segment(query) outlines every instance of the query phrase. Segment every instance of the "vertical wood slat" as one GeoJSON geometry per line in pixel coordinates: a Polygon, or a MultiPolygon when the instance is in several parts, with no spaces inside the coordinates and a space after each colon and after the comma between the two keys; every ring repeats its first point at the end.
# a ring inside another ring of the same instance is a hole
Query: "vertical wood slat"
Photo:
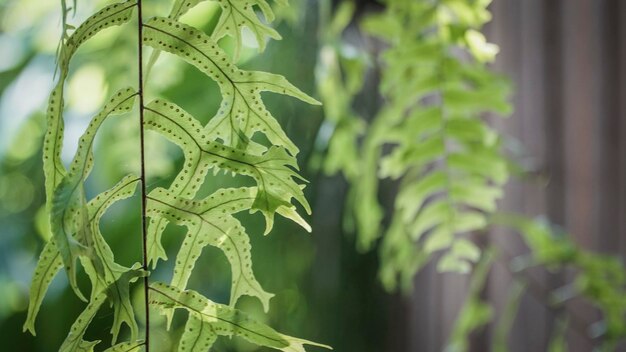
{"type": "MultiPolygon", "coordinates": [[[[501,0],[493,3],[494,20],[493,39],[502,49],[496,64],[496,69],[505,73],[512,79],[515,89],[512,101],[515,107],[514,115],[502,126],[504,132],[523,144],[521,155],[513,155],[532,170],[543,168],[546,156],[546,133],[544,127],[545,120],[544,97],[547,89],[545,81],[543,4],[543,0],[529,1],[501,0]]],[[[545,309],[541,303],[530,297],[526,297],[522,300],[514,328],[509,337],[510,351],[544,350],[549,336],[549,320],[545,309]]],[[[530,180],[513,180],[507,189],[507,194],[501,206],[504,211],[518,212],[531,216],[545,213],[546,206],[544,185],[537,179],[530,180]]],[[[490,281],[489,298],[498,311],[502,311],[508,295],[511,282],[510,274],[501,264],[494,268],[490,281]]],[[[509,255],[516,255],[524,251],[523,245],[517,236],[509,232],[496,232],[492,238],[497,247],[504,249],[503,261],[508,263],[509,255]]],[[[540,272],[532,275],[543,286],[546,280],[545,275],[540,272]]]]}
{"type": "Polygon", "coordinates": [[[619,186],[618,190],[619,196],[618,204],[619,213],[618,226],[620,254],[622,258],[626,258],[626,2],[620,0],[617,7],[618,17],[618,28],[615,29],[619,33],[618,40],[619,45],[618,54],[618,71],[617,73],[619,94],[618,92],[619,126],[620,135],[618,148],[619,152],[617,170],[619,177],[619,186]]]}
{"type": "Polygon", "coordinates": [[[617,29],[619,21],[618,0],[607,0],[595,3],[599,16],[594,16],[595,38],[597,56],[594,66],[598,69],[596,89],[597,112],[595,116],[597,137],[594,151],[596,163],[597,181],[594,190],[594,200],[596,240],[596,248],[602,252],[612,254],[619,254],[619,246],[614,245],[619,242],[619,206],[619,172],[615,172],[620,163],[619,152],[620,127],[619,104],[619,33],[617,29]]]}
{"type": "MultiPolygon", "coordinates": [[[[516,111],[513,119],[503,124],[504,131],[520,141],[531,158],[523,160],[544,170],[548,186],[531,180],[529,184],[512,183],[503,205],[506,210],[520,211],[530,216],[546,214],[551,221],[565,227],[573,236],[574,240],[585,248],[626,257],[626,0],[494,0],[492,7],[494,21],[488,27],[487,36],[502,48],[495,67],[511,77],[516,85],[514,103],[516,111]]],[[[428,311],[430,325],[424,326],[424,317],[412,319],[424,330],[412,338],[411,351],[436,351],[442,349],[441,338],[432,338],[432,334],[444,334],[458,304],[440,308],[441,315],[437,316],[431,305],[449,304],[453,296],[444,291],[460,288],[459,281],[451,281],[431,271],[419,279],[417,289],[429,291],[427,303],[412,302],[413,307],[421,306],[428,311]],[[422,345],[420,339],[428,339],[428,343],[422,345]]],[[[552,316],[532,298],[525,297],[510,340],[511,351],[545,350],[550,337],[552,316]]],[[[506,271],[496,266],[490,277],[488,296],[498,309],[502,306],[510,280],[506,271]]],[[[570,351],[587,351],[591,349],[588,338],[571,328],[568,337],[570,351]]],[[[492,237],[497,244],[517,254],[524,249],[510,234],[498,233],[492,237]]],[[[571,307],[589,323],[600,317],[588,305],[577,302],[571,307]]],[[[558,287],[563,280],[539,274],[534,278],[548,289],[558,287]]],[[[424,295],[415,295],[414,300],[423,299],[424,295]]]]}
{"type": "Polygon", "coordinates": [[[594,248],[595,242],[591,236],[593,223],[592,217],[593,211],[594,158],[593,153],[595,104],[594,100],[596,84],[593,67],[594,61],[593,57],[594,49],[592,45],[593,35],[593,28],[590,16],[594,10],[591,0],[570,0],[562,7],[563,74],[563,117],[565,121],[562,127],[564,131],[565,171],[564,175],[565,189],[565,226],[576,239],[578,243],[588,248],[594,248]]]}

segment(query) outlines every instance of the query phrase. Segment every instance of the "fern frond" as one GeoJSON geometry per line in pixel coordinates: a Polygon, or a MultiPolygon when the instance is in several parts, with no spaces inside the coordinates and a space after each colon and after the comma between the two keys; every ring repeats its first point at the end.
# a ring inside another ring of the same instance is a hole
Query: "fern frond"
{"type": "Polygon", "coordinates": [[[133,9],[136,5],[136,1],[127,1],[108,6],[91,16],[79,26],[61,47],[59,54],[59,63],[60,77],[49,98],[46,118],[47,124],[47,130],[44,138],[43,157],[46,195],[48,204],[50,207],[56,186],[60,183],[66,171],[60,157],[63,140],[63,121],[62,114],[64,105],[63,100],[64,84],[69,72],[70,61],[79,46],[102,30],[128,22],[131,16],[133,9]]]}
{"type": "MultiPolygon", "coordinates": [[[[106,301],[111,292],[115,288],[108,288],[106,292],[101,292],[93,297],[86,307],[73,324],[68,335],[59,350],[59,352],[93,352],[93,348],[101,341],[95,341],[91,342],[83,340],[84,335],[91,322],[100,308],[106,301]]],[[[117,280],[115,287],[123,286],[127,286],[138,278],[146,274],[143,270],[135,268],[121,275],[117,280]]],[[[132,347],[133,342],[129,343],[132,347]]]]}
{"type": "Polygon", "coordinates": [[[204,246],[211,245],[220,248],[226,256],[231,266],[232,278],[230,304],[234,305],[243,294],[258,298],[267,312],[269,308],[269,301],[273,295],[263,290],[252,272],[251,247],[245,230],[232,214],[249,209],[254,201],[256,189],[252,188],[240,188],[220,190],[203,200],[194,201],[176,196],[164,189],[156,189],[149,194],[147,212],[152,219],[164,218],[176,224],[186,226],[188,231],[177,257],[171,286],[184,290],[197,260],[201,253],[204,246]]]}
{"type": "MultiPolygon", "coordinates": [[[[176,0],[169,18],[156,18],[143,24],[140,2],[128,1],[108,6],[89,18],[62,41],[58,55],[60,77],[51,94],[47,115],[48,130],[44,142],[44,171],[46,179],[47,210],[50,217],[52,237],[43,250],[31,287],[28,316],[23,329],[35,333],[34,322],[44,296],[53,277],[65,266],[71,287],[80,298],[86,301],[76,283],[78,258],[91,282],[91,295],[87,308],[78,316],[60,351],[92,351],[99,341],[84,341],[85,332],[105,299],[113,306],[112,346],[105,351],[114,352],[143,350],[151,341],[137,341],[138,328],[130,298],[130,284],[149,274],[142,268],[165,256],[160,240],[161,234],[168,222],[187,227],[189,232],[178,255],[171,289],[182,294],[196,261],[204,246],[210,244],[223,250],[231,265],[233,278],[231,293],[232,306],[243,295],[258,297],[267,312],[272,295],[264,291],[253,275],[248,234],[233,214],[244,210],[261,211],[266,220],[266,233],[272,228],[275,212],[291,219],[310,231],[309,227],[291,202],[294,197],[310,214],[310,208],[304,196],[295,156],[299,151],[261,101],[261,92],[266,91],[289,95],[313,104],[319,103],[289,83],[284,77],[263,72],[240,71],[215,42],[226,35],[235,36],[237,56],[241,42],[241,27],[249,27],[257,37],[261,50],[266,36],[280,38],[278,34],[258,18],[254,9],[260,8],[268,22],[273,19],[272,10],[265,0],[248,3],[228,0],[220,3],[222,16],[212,37],[177,21],[183,14],[203,0],[176,0]],[[174,53],[199,68],[218,83],[223,97],[220,111],[205,128],[176,105],[159,101],[143,106],[143,87],[122,90],[116,93],[93,119],[79,141],[77,153],[67,171],[60,159],[63,139],[63,95],[71,58],[81,44],[104,29],[127,22],[137,5],[140,35],[139,56],[140,85],[144,82],[142,72],[142,42],[156,49],[147,69],[155,62],[161,49],[174,53]],[[133,195],[139,182],[145,181],[143,129],[155,130],[181,147],[186,159],[185,165],[169,190],[157,189],[146,195],[146,185],[142,185],[142,216],[153,218],[147,234],[143,223],[143,239],[150,247],[142,265],[137,263],[129,268],[116,263],[113,252],[100,231],[100,219],[113,203],[133,195]],[[93,167],[93,146],[98,129],[107,117],[132,110],[136,95],[141,99],[142,177],[128,175],[111,189],[87,202],[84,185],[93,167]],[[256,181],[257,187],[221,190],[204,200],[193,200],[209,169],[226,171],[251,177],[256,181]],[[256,132],[262,132],[273,145],[269,148],[251,140],[256,132]],[[130,328],[130,341],[116,344],[123,324],[130,328]]],[[[218,326],[191,312],[188,328],[181,341],[181,351],[189,345],[194,351],[211,346],[217,335],[239,333],[239,326],[218,326]]],[[[306,341],[277,334],[284,350],[303,351],[306,341]]],[[[250,327],[262,332],[271,328],[251,322],[250,327]]],[[[229,308],[223,308],[224,314],[239,315],[229,308]]],[[[64,30],[75,29],[64,23],[64,30]]],[[[64,17],[68,11],[63,0],[64,17]]],[[[150,308],[145,296],[145,310],[150,308]]],[[[169,306],[170,313],[179,307],[169,306]]],[[[149,280],[145,281],[146,294],[149,280]]]]}
{"type": "Polygon", "coordinates": [[[91,238],[87,241],[87,245],[93,252],[89,258],[81,258],[81,262],[90,278],[92,285],[92,296],[105,290],[115,313],[111,330],[113,343],[116,342],[122,323],[126,323],[131,333],[130,338],[133,342],[137,337],[138,329],[130,299],[129,286],[128,280],[135,280],[136,276],[123,280],[124,275],[130,272],[141,274],[138,270],[139,264],[135,264],[131,269],[120,265],[115,262],[113,253],[101,233],[99,226],[101,218],[109,207],[117,201],[130,197],[135,193],[139,180],[135,175],[128,175],[110,190],[102,193],[94,198],[87,206],[90,222],[89,222],[91,238]]]}
{"type": "MultiPolygon", "coordinates": [[[[307,344],[330,349],[330,347],[291,337],[277,332],[273,329],[248,317],[243,313],[231,307],[215,303],[196,292],[191,290],[184,291],[161,283],[153,283],[150,287],[150,302],[160,309],[186,309],[195,320],[192,324],[200,324],[217,335],[228,336],[239,336],[257,345],[290,352],[304,352],[304,345],[307,344]]],[[[179,347],[179,351],[207,351],[207,345],[195,345],[193,349],[188,349],[187,338],[191,337],[191,333],[185,337],[187,342],[179,347]]],[[[212,343],[209,337],[210,333],[206,333],[204,343],[212,343]]]]}
{"type": "Polygon", "coordinates": [[[95,296],[91,302],[89,303],[70,328],[70,332],[59,349],[59,352],[93,352],[96,345],[100,343],[100,341],[87,341],[83,340],[84,335],[89,325],[102,305],[106,300],[106,295],[103,293],[95,296]]]}
{"type": "Polygon", "coordinates": [[[103,351],[106,352],[137,352],[144,351],[145,342],[141,341],[136,341],[138,342],[124,342],[113,346],[103,351]]]}
{"type": "Polygon", "coordinates": [[[217,0],[222,11],[220,15],[219,20],[211,36],[216,42],[225,36],[230,36],[235,40],[234,61],[237,61],[242,45],[242,31],[244,27],[250,30],[254,35],[260,51],[264,50],[266,46],[266,36],[279,41],[282,38],[279,33],[267,24],[263,23],[255,11],[255,6],[260,9],[266,22],[269,23],[273,22],[275,18],[273,10],[267,1],[263,0],[242,1],[234,0],[217,0]]]}
{"type": "Polygon", "coordinates": [[[490,18],[486,2],[467,3],[463,2],[412,2],[389,0],[385,12],[368,17],[362,24],[365,30],[389,43],[390,47],[382,54],[383,71],[380,89],[387,102],[375,118],[362,146],[362,165],[357,177],[352,177],[354,184],[350,196],[359,231],[359,248],[369,249],[381,235],[383,212],[377,200],[379,178],[389,178],[401,180],[390,225],[381,239],[381,279],[388,289],[396,288],[399,280],[408,288],[414,274],[435,252],[445,251],[438,263],[439,270],[467,272],[480,256],[480,250],[474,243],[459,235],[484,228],[508,177],[507,162],[500,150],[500,137],[481,117],[486,111],[507,114],[510,110],[507,82],[485,68],[484,63],[493,59],[498,48],[486,42],[478,30],[490,18]]]}
{"type": "Polygon", "coordinates": [[[109,100],[100,113],[94,117],[85,132],[79,140],[78,150],[70,166],[69,172],[58,185],[53,195],[51,211],[51,229],[53,238],[62,258],[68,274],[70,284],[79,297],[84,300],[76,284],[76,259],[82,255],[89,256],[84,245],[78,242],[77,237],[86,240],[90,237],[86,211],[86,203],[83,189],[83,185],[93,166],[93,153],[92,149],[96,133],[103,121],[109,116],[130,111],[133,105],[136,94],[134,90],[128,88],[119,91],[109,100]]]}
{"type": "MultiPolygon", "coordinates": [[[[49,286],[55,275],[60,271],[63,266],[61,255],[56,247],[55,242],[51,240],[45,246],[42,252],[32,279],[30,289],[28,313],[24,328],[35,335],[35,330],[34,323],[42,301],[49,286]]],[[[113,187],[97,196],[87,204],[89,219],[92,234],[96,234],[96,237],[101,237],[98,226],[93,224],[98,223],[100,218],[111,204],[116,201],[130,196],[134,191],[139,181],[137,177],[131,175],[126,177],[113,187]]],[[[97,280],[92,280],[93,282],[91,302],[95,296],[104,291],[107,286],[105,280],[98,286],[97,280]]],[[[89,262],[85,260],[84,264],[89,262]]]]}
{"type": "Polygon", "coordinates": [[[47,290],[52,280],[63,267],[63,262],[61,256],[56,247],[53,241],[48,241],[45,245],[40,255],[31,281],[27,317],[23,327],[23,331],[29,331],[34,337],[36,334],[34,323],[44,297],[47,290]]]}
{"type": "Polygon", "coordinates": [[[287,153],[284,148],[273,146],[264,154],[256,155],[212,141],[210,135],[192,116],[176,105],[162,100],[155,100],[146,106],[145,127],[160,133],[183,149],[186,161],[184,167],[174,181],[172,187],[177,193],[187,198],[191,198],[195,195],[203,181],[209,169],[229,171],[235,174],[245,175],[254,178],[259,188],[254,202],[251,207],[252,211],[261,211],[266,219],[266,233],[271,229],[273,222],[273,214],[281,207],[292,208],[291,199],[295,198],[310,214],[310,207],[302,191],[302,185],[296,183],[294,179],[302,179],[297,173],[297,162],[295,158],[287,153]]]}
{"type": "Polygon", "coordinates": [[[228,145],[242,149],[248,148],[252,135],[257,132],[262,132],[273,145],[283,146],[295,155],[299,148],[289,139],[275,119],[266,108],[262,101],[260,92],[267,91],[291,96],[311,104],[320,104],[316,100],[310,97],[291,84],[283,76],[262,72],[241,70],[234,65],[223,50],[208,36],[194,28],[167,18],[153,18],[144,25],[144,43],[154,48],[175,54],[205,73],[218,84],[223,98],[219,111],[210,121],[206,128],[207,137],[213,140],[219,139],[228,145]]]}

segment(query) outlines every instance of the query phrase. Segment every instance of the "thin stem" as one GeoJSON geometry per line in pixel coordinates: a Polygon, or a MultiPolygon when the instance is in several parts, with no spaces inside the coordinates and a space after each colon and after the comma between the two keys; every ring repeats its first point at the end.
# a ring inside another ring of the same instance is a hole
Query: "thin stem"
{"type": "MultiPolygon", "coordinates": [[[[144,117],[143,62],[143,44],[142,37],[143,27],[142,4],[142,0],[137,0],[138,34],[138,81],[140,137],[140,155],[141,171],[140,175],[141,183],[141,212],[142,234],[142,263],[144,271],[148,271],[147,240],[147,230],[146,207],[147,201],[145,163],[144,117]]],[[[145,327],[145,351],[150,352],[150,325],[149,302],[149,279],[147,275],[143,277],[144,291],[145,327]]]]}

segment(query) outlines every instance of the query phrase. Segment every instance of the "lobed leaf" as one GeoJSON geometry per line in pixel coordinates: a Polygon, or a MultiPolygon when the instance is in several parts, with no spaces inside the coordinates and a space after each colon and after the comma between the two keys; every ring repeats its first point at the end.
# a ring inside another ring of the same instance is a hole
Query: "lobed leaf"
{"type": "Polygon", "coordinates": [[[82,260],[83,265],[92,282],[92,295],[105,291],[114,310],[114,318],[111,330],[113,343],[116,342],[122,323],[127,323],[131,333],[130,340],[137,340],[138,328],[130,300],[129,283],[144,274],[138,269],[140,264],[136,264],[131,269],[120,265],[115,262],[113,253],[101,233],[99,227],[99,222],[104,213],[113,203],[131,196],[135,193],[139,180],[135,175],[128,175],[110,190],[95,197],[87,206],[90,220],[90,233],[92,237],[88,246],[93,249],[93,256],[82,260]]]}
{"type": "Polygon", "coordinates": [[[82,340],[89,325],[102,305],[106,301],[106,296],[102,293],[95,296],[93,299],[79,316],[73,324],[68,335],[59,350],[59,352],[94,352],[94,347],[101,341],[93,341],[91,342],[82,340]]]}
{"type": "MultiPolygon", "coordinates": [[[[215,303],[196,292],[191,290],[184,291],[161,283],[153,283],[150,287],[150,302],[160,309],[185,309],[195,318],[199,320],[216,334],[224,336],[239,336],[257,345],[273,348],[278,350],[294,352],[299,351],[304,351],[304,344],[313,345],[331,349],[327,346],[313,343],[281,334],[265,324],[260,323],[250,318],[243,313],[231,307],[215,303]]],[[[203,345],[196,345],[194,349],[187,349],[187,343],[184,349],[178,349],[193,352],[206,350],[203,345]]]]}
{"type": "Polygon", "coordinates": [[[259,51],[263,51],[266,46],[266,36],[278,40],[283,39],[278,32],[266,24],[262,22],[255,11],[255,6],[261,10],[266,21],[270,24],[274,19],[274,14],[271,7],[267,1],[263,0],[244,1],[232,0],[217,0],[222,11],[220,15],[219,20],[211,36],[216,42],[221,38],[227,35],[233,37],[235,41],[235,50],[234,55],[235,61],[238,59],[240,50],[242,46],[242,31],[244,27],[250,30],[254,36],[259,47],[259,51]]]}
{"type": "Polygon", "coordinates": [[[70,61],[79,46],[99,32],[107,28],[125,23],[130,19],[133,9],[136,5],[136,1],[128,1],[107,6],[92,16],[80,25],[61,47],[59,53],[59,63],[60,77],[49,98],[46,118],[47,124],[47,130],[44,138],[43,157],[46,194],[48,203],[50,207],[56,186],[60,183],[66,172],[60,157],[63,140],[63,121],[62,114],[64,104],[63,100],[64,84],[69,72],[70,61]]]}
{"type": "Polygon", "coordinates": [[[220,139],[226,144],[242,149],[248,148],[251,143],[250,138],[257,132],[262,132],[273,145],[283,146],[293,154],[297,153],[298,149],[286,135],[278,123],[262,103],[260,92],[267,91],[291,96],[314,105],[320,103],[302,92],[281,76],[263,72],[241,70],[234,65],[223,50],[209,37],[202,32],[194,28],[167,18],[153,18],[144,25],[144,43],[149,46],[175,54],[196,67],[218,83],[223,98],[219,111],[210,121],[205,130],[211,140],[220,139]]]}
{"type": "Polygon", "coordinates": [[[188,231],[177,257],[171,285],[182,290],[186,288],[187,281],[204,246],[211,245],[221,249],[226,256],[231,266],[232,278],[230,304],[234,305],[242,295],[257,297],[262,303],[266,312],[269,308],[269,300],[273,295],[263,290],[252,272],[251,247],[245,230],[231,214],[249,209],[255,198],[255,189],[250,188],[228,189],[220,190],[203,200],[195,201],[179,197],[166,190],[158,188],[152,191],[148,196],[147,213],[153,219],[163,217],[177,224],[187,227],[188,231]]]}
{"type": "Polygon", "coordinates": [[[129,88],[119,91],[111,98],[101,111],[93,119],[79,141],[77,152],[70,166],[69,174],[65,175],[55,190],[52,200],[51,215],[51,228],[52,234],[68,274],[70,284],[78,296],[84,300],[76,284],[76,267],[75,263],[79,256],[84,255],[89,256],[88,249],[76,239],[88,240],[91,236],[86,213],[86,202],[84,194],[83,185],[93,166],[93,153],[92,149],[96,133],[104,120],[111,115],[127,112],[132,108],[136,92],[129,88]]]}
{"type": "Polygon", "coordinates": [[[209,169],[230,171],[235,174],[245,175],[254,178],[258,186],[256,197],[251,207],[252,211],[261,211],[266,219],[266,234],[271,229],[273,222],[273,214],[280,208],[291,208],[291,199],[295,198],[310,214],[310,207],[302,191],[302,186],[295,182],[294,178],[303,179],[296,173],[297,161],[282,148],[274,146],[263,154],[257,155],[249,153],[212,141],[210,136],[193,117],[176,105],[156,99],[145,107],[145,125],[147,129],[156,131],[163,135],[182,148],[185,155],[185,165],[174,181],[172,187],[175,192],[188,198],[193,197],[202,183],[209,169]]]}
{"type": "Polygon", "coordinates": [[[145,342],[141,341],[138,341],[134,342],[124,342],[113,346],[103,351],[106,352],[133,352],[144,351],[145,342]]]}
{"type": "MultiPolygon", "coordinates": [[[[61,255],[56,246],[53,240],[47,242],[43,249],[30,285],[29,303],[27,319],[24,325],[24,329],[29,331],[35,336],[35,330],[34,323],[42,301],[49,286],[55,275],[60,271],[63,266],[61,255]]],[[[111,189],[104,192],[92,199],[87,205],[90,223],[96,236],[101,237],[99,230],[97,225],[93,226],[100,218],[111,204],[117,200],[127,197],[134,191],[139,180],[137,177],[130,175],[123,179],[111,189]]],[[[92,281],[92,293],[91,302],[99,294],[107,288],[106,284],[97,274],[92,281]]],[[[87,260],[82,263],[89,265],[90,262],[87,260]]],[[[101,241],[97,242],[102,245],[101,241]]]]}

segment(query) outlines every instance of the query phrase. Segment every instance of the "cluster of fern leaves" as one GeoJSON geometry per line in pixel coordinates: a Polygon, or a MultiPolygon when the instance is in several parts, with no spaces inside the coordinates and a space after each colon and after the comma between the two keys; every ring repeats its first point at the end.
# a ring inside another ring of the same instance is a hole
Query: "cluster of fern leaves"
{"type": "Polygon", "coordinates": [[[179,18],[203,0],[176,0],[168,17],[141,18],[141,0],[131,0],[109,5],[91,16],[76,28],[64,24],[64,31],[72,32],[64,36],[58,54],[58,80],[50,95],[47,113],[47,130],[43,147],[46,196],[52,235],[41,254],[32,281],[28,314],[24,329],[35,334],[35,319],[51,280],[64,268],[74,293],[88,305],[74,323],[60,351],[92,351],[100,341],[84,341],[84,334],[101,306],[107,302],[113,307],[112,344],[106,351],[137,351],[147,349],[149,341],[141,340],[129,291],[132,284],[148,275],[148,262],[155,269],[159,260],[167,259],[160,239],[168,223],[186,227],[188,231],[178,253],[171,283],[151,282],[145,302],[171,319],[176,309],[188,311],[188,320],[178,346],[178,351],[207,351],[219,335],[242,337],[255,344],[285,351],[304,351],[304,345],[311,342],[280,334],[270,327],[249,318],[233,307],[242,295],[259,298],[267,312],[272,295],[264,290],[253,274],[249,234],[233,215],[245,211],[262,213],[266,221],[266,234],[272,229],[275,213],[291,219],[310,231],[309,226],[297,212],[293,199],[309,213],[310,208],[303,194],[303,185],[295,157],[298,149],[264,105],[261,92],[270,92],[291,96],[312,104],[319,103],[292,85],[284,77],[266,72],[244,71],[235,65],[242,44],[241,33],[243,26],[254,33],[260,49],[264,48],[267,37],[280,38],[279,34],[267,24],[273,20],[272,8],[266,0],[242,1],[220,0],[221,13],[216,28],[209,34],[180,22],[179,18]],[[62,163],[64,87],[73,55],[83,43],[107,28],[124,25],[131,21],[134,13],[138,13],[138,26],[142,31],[139,46],[154,49],[147,70],[155,63],[161,51],[173,54],[195,67],[217,83],[221,92],[221,106],[206,126],[174,103],[158,99],[143,105],[144,87],[119,89],[94,117],[80,139],[75,156],[68,168],[62,163]],[[144,193],[146,174],[128,175],[108,190],[88,200],[83,185],[94,166],[93,145],[99,128],[105,120],[117,115],[126,116],[134,110],[137,100],[143,128],[160,134],[181,148],[185,157],[184,165],[168,189],[157,188],[144,193]],[[111,205],[136,193],[138,187],[144,201],[143,218],[149,217],[147,232],[128,235],[147,245],[143,262],[126,267],[116,262],[113,253],[100,229],[100,219],[111,205]],[[208,245],[220,248],[229,261],[232,274],[230,305],[216,303],[196,292],[185,288],[203,248],[208,245]],[[254,187],[221,189],[203,199],[194,199],[209,173],[222,171],[251,178],[257,183],[254,187]],[[90,295],[86,296],[78,285],[79,262],[91,283],[90,295]],[[219,45],[219,40],[226,36],[234,37],[236,50],[231,58],[219,45]],[[127,341],[119,342],[122,324],[131,330],[127,341]],[[252,136],[262,133],[271,146],[252,141],[252,136]],[[264,20],[259,17],[257,10],[262,12],[264,20]]]}
{"type": "MultiPolygon", "coordinates": [[[[370,249],[378,238],[382,238],[380,275],[385,286],[390,290],[399,285],[409,287],[415,273],[437,251],[445,252],[437,264],[441,271],[467,272],[480,256],[480,249],[463,234],[484,228],[508,177],[507,164],[500,150],[500,136],[483,120],[486,112],[508,113],[511,107],[506,100],[509,91],[507,82],[486,68],[485,64],[494,58],[497,48],[486,42],[479,29],[491,18],[486,8],[490,1],[426,1],[388,0],[384,12],[366,17],[361,23],[363,31],[385,42],[386,48],[380,56],[382,82],[379,86],[384,102],[363,136],[359,120],[350,113],[343,113],[341,123],[337,123],[329,150],[330,156],[343,147],[354,155],[338,160],[332,157],[327,164],[328,171],[342,170],[352,185],[350,202],[358,233],[358,246],[364,250],[370,249]],[[399,188],[390,225],[385,229],[380,228],[385,214],[377,198],[380,179],[399,180],[399,188]],[[363,143],[357,152],[353,146],[361,137],[363,143]],[[361,160],[357,164],[348,160],[361,160]]],[[[334,84],[332,90],[345,91],[347,102],[337,108],[342,112],[347,111],[361,83],[352,83],[349,78],[355,74],[346,60],[339,60],[348,78],[342,87],[328,80],[323,84],[334,84]]]]}
{"type": "MultiPolygon", "coordinates": [[[[507,100],[510,90],[506,80],[492,72],[486,64],[494,59],[499,49],[486,41],[479,29],[492,17],[488,11],[489,0],[449,0],[435,1],[388,0],[382,13],[367,16],[360,24],[361,30],[384,43],[383,53],[373,50],[372,61],[379,63],[381,81],[378,87],[383,98],[380,110],[368,126],[353,108],[364,85],[367,60],[354,52],[364,51],[345,42],[343,35],[354,14],[354,4],[345,1],[337,7],[329,23],[323,24],[324,34],[317,73],[318,89],[324,105],[326,127],[333,131],[328,141],[324,167],[327,173],[343,172],[351,187],[347,208],[356,225],[358,247],[368,251],[380,239],[380,279],[387,290],[410,289],[416,272],[438,252],[442,253],[437,266],[440,271],[471,272],[468,296],[459,314],[446,348],[450,351],[466,351],[469,346],[469,336],[475,330],[496,319],[499,323],[492,342],[493,351],[507,351],[507,340],[523,295],[537,290],[537,285],[526,272],[527,268],[543,267],[553,272],[568,272],[569,282],[554,290],[545,289],[546,306],[560,311],[550,346],[554,350],[567,350],[565,335],[569,327],[586,325],[565,308],[572,298],[581,298],[601,311],[604,316],[589,329],[591,338],[601,338],[599,344],[603,350],[611,350],[626,337],[626,325],[623,318],[626,313],[624,264],[616,258],[592,253],[576,245],[568,235],[543,221],[497,213],[496,202],[508,177],[509,160],[501,153],[502,136],[487,123],[486,112],[505,116],[512,110],[507,100]],[[489,270],[503,256],[497,248],[480,249],[467,235],[471,232],[483,230],[499,224],[518,232],[529,249],[529,254],[504,263],[511,273],[513,283],[503,312],[498,312],[482,296],[489,270]],[[383,228],[385,213],[378,199],[380,182],[389,178],[399,185],[391,212],[389,226],[383,228]]],[[[322,1],[322,17],[331,18],[330,13],[322,1]]]]}

